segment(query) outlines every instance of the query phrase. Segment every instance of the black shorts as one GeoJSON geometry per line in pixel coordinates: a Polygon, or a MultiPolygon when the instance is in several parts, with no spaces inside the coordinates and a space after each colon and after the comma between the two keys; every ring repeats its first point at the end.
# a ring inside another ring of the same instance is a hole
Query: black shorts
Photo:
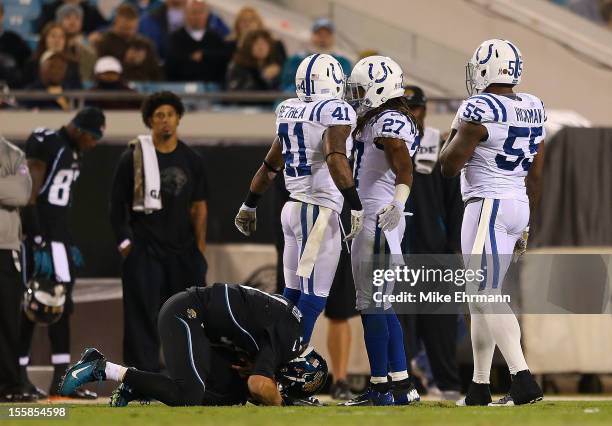
{"type": "Polygon", "coordinates": [[[346,320],[359,314],[355,309],[356,303],[356,296],[354,283],[352,273],[350,255],[343,245],[336,273],[327,300],[325,311],[325,316],[330,319],[335,320],[346,320]]]}
{"type": "MultiPolygon", "coordinates": [[[[233,354],[222,348],[214,347],[205,334],[199,314],[201,309],[207,309],[206,305],[195,299],[193,295],[187,292],[181,292],[170,298],[161,309],[158,321],[158,328],[165,360],[169,376],[178,383],[182,394],[181,396],[186,405],[229,405],[244,404],[248,396],[248,389],[246,383],[231,366],[236,360],[233,354]]],[[[211,299],[210,306],[215,303],[211,299]]]]}

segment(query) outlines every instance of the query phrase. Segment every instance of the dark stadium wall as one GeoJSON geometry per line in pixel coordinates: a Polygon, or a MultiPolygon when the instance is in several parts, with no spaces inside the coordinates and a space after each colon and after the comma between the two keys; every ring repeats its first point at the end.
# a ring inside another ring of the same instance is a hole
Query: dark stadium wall
{"type": "MultiPolygon", "coordinates": [[[[245,237],[237,231],[234,225],[234,217],[247,192],[251,177],[257,169],[268,150],[267,142],[257,145],[239,145],[235,142],[229,146],[220,144],[192,145],[202,156],[205,164],[209,190],[209,208],[207,242],[212,243],[238,243],[243,242],[273,244],[275,235],[274,194],[273,188],[261,199],[258,209],[258,231],[250,238],[245,237]]],[[[115,166],[126,145],[103,143],[83,157],[83,166],[75,189],[71,219],[73,238],[83,253],[85,260],[85,267],[78,273],[79,277],[119,277],[121,263],[108,215],[109,197],[115,166]]]]}

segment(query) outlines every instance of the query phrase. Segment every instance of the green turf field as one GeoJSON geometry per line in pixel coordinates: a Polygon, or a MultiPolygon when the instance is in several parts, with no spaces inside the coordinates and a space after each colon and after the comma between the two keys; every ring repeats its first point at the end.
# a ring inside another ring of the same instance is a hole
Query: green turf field
{"type": "MultiPolygon", "coordinates": [[[[545,401],[534,405],[518,407],[480,408],[455,407],[451,402],[423,402],[415,406],[386,408],[376,407],[351,408],[345,407],[220,407],[172,408],[157,404],[146,406],[135,405],[120,409],[96,405],[69,405],[69,418],[62,420],[10,420],[5,417],[0,419],[0,425],[58,424],[63,425],[118,425],[141,426],[169,424],[176,425],[252,426],[257,425],[317,426],[372,425],[380,426],[389,425],[492,425],[497,426],[508,425],[517,426],[538,425],[612,425],[612,401],[545,401]]],[[[7,410],[0,410],[5,415],[7,410]]]]}

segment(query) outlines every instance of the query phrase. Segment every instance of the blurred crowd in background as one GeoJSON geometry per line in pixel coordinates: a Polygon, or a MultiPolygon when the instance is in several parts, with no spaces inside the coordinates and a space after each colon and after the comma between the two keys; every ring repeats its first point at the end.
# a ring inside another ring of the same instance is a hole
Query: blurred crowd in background
{"type": "MultiPolygon", "coordinates": [[[[272,35],[258,11],[254,7],[244,6],[237,14],[234,23],[225,23],[203,0],[129,0],[116,7],[109,22],[104,18],[95,5],[84,0],[56,0],[41,5],[40,14],[30,22],[37,41],[26,40],[17,32],[6,30],[0,32],[0,79],[11,89],[41,90],[56,94],[73,89],[106,90],[133,90],[128,82],[143,81],[199,82],[220,90],[243,91],[294,90],[294,75],[301,60],[313,52],[334,54],[344,67],[345,72],[350,72],[351,62],[335,52],[334,25],[328,18],[320,18],[313,22],[309,49],[289,56],[283,42],[272,35]]],[[[67,109],[70,105],[59,96],[56,100],[26,102],[21,107],[67,109]]],[[[130,108],[134,106],[128,102],[108,102],[96,105],[105,108],[130,108]]],[[[4,5],[0,6],[0,21],[9,11],[9,3],[18,0],[4,0],[4,5]]]]}

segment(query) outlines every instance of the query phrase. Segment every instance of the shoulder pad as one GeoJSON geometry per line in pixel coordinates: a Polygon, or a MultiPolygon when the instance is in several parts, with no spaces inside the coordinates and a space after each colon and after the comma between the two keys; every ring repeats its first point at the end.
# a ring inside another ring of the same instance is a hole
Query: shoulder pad
{"type": "Polygon", "coordinates": [[[36,140],[39,142],[43,142],[47,137],[55,133],[55,130],[47,128],[41,127],[36,129],[32,132],[31,136],[36,140]]]}
{"type": "Polygon", "coordinates": [[[354,126],[357,120],[357,116],[353,108],[345,101],[338,99],[329,99],[318,102],[313,108],[309,118],[313,121],[318,121],[327,126],[340,125],[347,125],[354,126]]]}
{"type": "Polygon", "coordinates": [[[506,106],[496,97],[487,93],[483,93],[471,97],[464,101],[461,106],[459,112],[459,118],[462,120],[476,123],[507,122],[507,113],[506,106]]]}
{"type": "Polygon", "coordinates": [[[406,115],[394,110],[388,110],[381,113],[373,119],[371,124],[373,137],[376,138],[391,138],[400,139],[412,143],[417,135],[417,125],[406,115]]]}

